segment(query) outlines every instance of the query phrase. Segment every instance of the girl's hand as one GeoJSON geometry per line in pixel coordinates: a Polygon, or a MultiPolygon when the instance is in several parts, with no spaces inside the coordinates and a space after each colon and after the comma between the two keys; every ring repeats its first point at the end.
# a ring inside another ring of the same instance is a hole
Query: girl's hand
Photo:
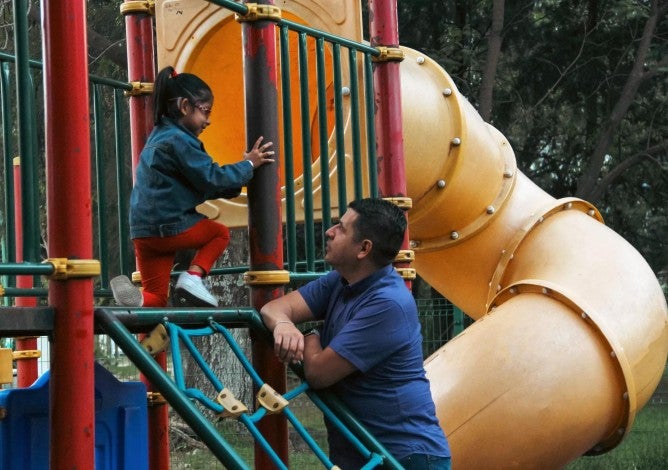
{"type": "Polygon", "coordinates": [[[244,160],[250,161],[255,169],[267,163],[271,163],[275,161],[271,156],[275,153],[273,150],[268,150],[273,146],[273,142],[269,142],[262,144],[263,136],[260,136],[256,141],[252,149],[243,156],[244,160]]]}

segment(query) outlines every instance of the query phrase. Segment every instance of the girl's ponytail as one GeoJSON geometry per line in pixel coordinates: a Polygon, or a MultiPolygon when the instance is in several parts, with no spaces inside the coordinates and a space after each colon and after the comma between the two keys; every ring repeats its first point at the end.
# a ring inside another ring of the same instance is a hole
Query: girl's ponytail
{"type": "Polygon", "coordinates": [[[172,75],[176,73],[173,67],[167,66],[159,72],[155,80],[153,94],[153,114],[154,124],[158,124],[162,116],[169,114],[169,100],[173,97],[173,93],[170,93],[170,82],[172,75]]]}

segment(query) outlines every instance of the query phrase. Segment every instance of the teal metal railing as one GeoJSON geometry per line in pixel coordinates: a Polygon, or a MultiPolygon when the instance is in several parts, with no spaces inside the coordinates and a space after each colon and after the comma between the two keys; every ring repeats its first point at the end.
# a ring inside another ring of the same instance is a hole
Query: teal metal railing
{"type": "Polygon", "coordinates": [[[274,393],[255,370],[226,325],[233,325],[251,328],[257,335],[269,338],[270,334],[263,325],[258,313],[252,309],[222,310],[199,310],[170,309],[164,312],[166,318],[154,309],[131,311],[107,308],[95,310],[96,321],[102,331],[110,336],[179,414],[192,428],[217,458],[227,468],[245,469],[249,467],[229,443],[202,413],[207,409],[219,416],[228,416],[236,418],[270,457],[276,468],[283,469],[289,468],[271,447],[257,425],[268,414],[276,412],[282,413],[325,468],[333,468],[333,464],[292,410],[290,402],[300,395],[305,394],[339,430],[356,450],[368,461],[364,469],[375,468],[382,465],[386,468],[401,469],[401,465],[384,448],[332,394],[312,390],[307,383],[302,382],[282,395],[283,403],[278,409],[257,405],[253,411],[231,395],[194,342],[193,338],[218,334],[222,336],[221,344],[228,346],[258,389],[258,403],[262,403],[260,393],[274,393]],[[160,321],[168,333],[172,361],[173,375],[161,369],[148,351],[140,344],[132,333],[154,327],[160,321]],[[217,394],[225,391],[226,398],[220,401],[209,398],[200,388],[189,386],[186,382],[183,367],[182,349],[186,349],[217,394]]]}
{"type": "MultiPolygon", "coordinates": [[[[4,240],[0,265],[0,281],[5,297],[33,296],[44,297],[47,293],[38,276],[48,276],[54,273],[53,264],[41,262],[46,257],[41,234],[46,232],[44,180],[44,154],[43,117],[44,102],[41,91],[42,63],[32,60],[25,61],[16,56],[0,52],[0,94],[2,166],[0,170],[0,178],[3,182],[0,194],[0,240],[4,240]],[[17,243],[17,215],[15,209],[16,186],[20,182],[21,244],[17,243]],[[17,275],[35,276],[34,288],[15,288],[17,275]],[[18,166],[21,181],[14,181],[14,170],[18,166]],[[17,246],[23,246],[17,257],[17,246]],[[19,67],[23,63],[27,63],[27,67],[19,67]]],[[[108,295],[106,288],[110,275],[131,272],[134,263],[128,237],[127,201],[131,186],[131,167],[129,143],[128,111],[123,92],[132,89],[129,83],[91,75],[89,80],[91,103],[91,158],[93,163],[94,245],[96,259],[100,260],[102,271],[96,286],[96,295],[108,295]]]]}

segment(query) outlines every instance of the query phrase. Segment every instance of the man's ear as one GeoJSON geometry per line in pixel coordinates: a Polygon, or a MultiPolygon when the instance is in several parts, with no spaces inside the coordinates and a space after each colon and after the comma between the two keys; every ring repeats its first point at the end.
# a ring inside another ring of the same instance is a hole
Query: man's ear
{"type": "Polygon", "coordinates": [[[361,242],[361,246],[357,256],[359,260],[365,257],[370,254],[371,251],[373,246],[373,242],[369,239],[365,239],[361,242]]]}

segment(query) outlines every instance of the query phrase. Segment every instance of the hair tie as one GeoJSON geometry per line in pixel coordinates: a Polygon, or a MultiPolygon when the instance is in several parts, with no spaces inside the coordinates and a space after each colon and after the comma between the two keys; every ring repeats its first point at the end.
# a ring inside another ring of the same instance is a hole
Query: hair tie
{"type": "Polygon", "coordinates": [[[171,73],[171,77],[174,78],[176,78],[178,74],[174,68],[171,73]]]}

